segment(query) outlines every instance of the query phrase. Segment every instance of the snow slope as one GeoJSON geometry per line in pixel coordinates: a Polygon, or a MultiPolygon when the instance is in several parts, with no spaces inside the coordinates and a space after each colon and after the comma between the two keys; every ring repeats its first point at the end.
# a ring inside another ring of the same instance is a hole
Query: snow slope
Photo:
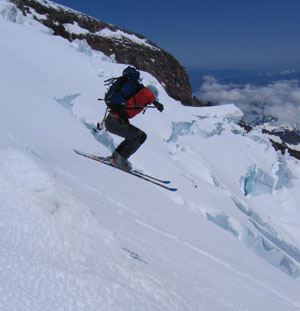
{"type": "Polygon", "coordinates": [[[91,130],[102,117],[105,109],[104,104],[96,100],[105,93],[104,80],[120,74],[125,66],[89,48],[85,42],[69,42],[51,34],[48,29],[30,18],[26,18],[10,3],[0,0],[1,49],[0,54],[0,186],[0,310],[73,310],[183,310],[187,311],[214,310],[300,310],[300,260],[299,161],[276,153],[259,131],[248,134],[235,124],[243,114],[233,105],[204,108],[184,107],[169,97],[155,78],[142,72],[143,84],[155,84],[160,92],[160,101],[166,106],[163,113],[150,109],[131,122],[148,133],[147,141],[131,159],[135,167],[155,176],[170,179],[178,191],[173,193],[75,154],[73,148],[99,155],[108,155],[120,140],[106,132],[95,134],[91,130]]]}

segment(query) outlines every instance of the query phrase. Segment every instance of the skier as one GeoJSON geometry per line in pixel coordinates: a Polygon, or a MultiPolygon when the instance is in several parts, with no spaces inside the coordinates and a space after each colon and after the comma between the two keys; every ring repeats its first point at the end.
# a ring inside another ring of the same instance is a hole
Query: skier
{"type": "Polygon", "coordinates": [[[124,138],[124,139],[118,146],[112,154],[112,155],[107,158],[110,162],[122,168],[122,169],[130,171],[132,169],[132,165],[128,159],[131,155],[137,151],[140,146],[144,143],[147,137],[146,133],[140,129],[130,124],[128,119],[132,118],[139,113],[143,111],[146,107],[152,103],[161,113],[164,109],[164,107],[158,100],[158,91],[156,87],[152,85],[145,87],[143,87],[133,96],[128,100],[126,105],[124,105],[122,109],[117,112],[111,109],[105,121],[105,128],[111,133],[124,138]]]}

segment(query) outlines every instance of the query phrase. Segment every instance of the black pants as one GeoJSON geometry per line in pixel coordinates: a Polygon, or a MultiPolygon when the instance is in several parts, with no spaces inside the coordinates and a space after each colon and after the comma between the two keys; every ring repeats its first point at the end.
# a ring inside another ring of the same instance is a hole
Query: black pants
{"type": "Polygon", "coordinates": [[[111,115],[108,115],[105,121],[106,128],[109,132],[119,136],[125,138],[119,145],[115,150],[117,152],[127,160],[132,154],[136,152],[139,147],[143,144],[147,137],[146,133],[134,126],[128,123],[126,123],[118,118],[111,115]]]}

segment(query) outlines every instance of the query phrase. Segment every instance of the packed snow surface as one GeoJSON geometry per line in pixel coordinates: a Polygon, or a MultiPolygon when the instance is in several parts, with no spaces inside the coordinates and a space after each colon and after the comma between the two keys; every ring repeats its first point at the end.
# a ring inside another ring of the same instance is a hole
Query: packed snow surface
{"type": "Polygon", "coordinates": [[[7,311],[126,310],[135,311],[146,310],[183,311],[300,310],[300,197],[299,190],[300,164],[296,159],[276,153],[258,129],[248,134],[236,124],[243,114],[235,105],[201,108],[185,107],[169,97],[156,79],[142,71],[143,84],[154,84],[159,90],[159,96],[166,109],[163,113],[151,109],[133,119],[132,123],[147,132],[147,141],[131,159],[135,168],[163,179],[170,179],[177,192],[171,192],[120,171],[75,154],[74,148],[96,155],[109,155],[121,139],[104,131],[96,133],[92,130],[103,116],[105,109],[104,103],[96,100],[105,93],[104,79],[120,75],[125,66],[114,62],[114,58],[91,50],[85,41],[70,42],[52,35],[51,31],[29,17],[24,17],[12,3],[0,0],[1,49],[0,54],[0,214],[0,310],[7,311]]]}

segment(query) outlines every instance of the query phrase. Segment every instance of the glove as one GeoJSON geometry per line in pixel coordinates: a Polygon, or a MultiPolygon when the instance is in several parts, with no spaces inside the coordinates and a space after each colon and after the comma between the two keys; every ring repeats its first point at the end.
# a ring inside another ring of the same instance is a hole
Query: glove
{"type": "Polygon", "coordinates": [[[153,103],[160,112],[162,112],[164,110],[164,106],[160,103],[158,101],[154,101],[153,103]]]}

